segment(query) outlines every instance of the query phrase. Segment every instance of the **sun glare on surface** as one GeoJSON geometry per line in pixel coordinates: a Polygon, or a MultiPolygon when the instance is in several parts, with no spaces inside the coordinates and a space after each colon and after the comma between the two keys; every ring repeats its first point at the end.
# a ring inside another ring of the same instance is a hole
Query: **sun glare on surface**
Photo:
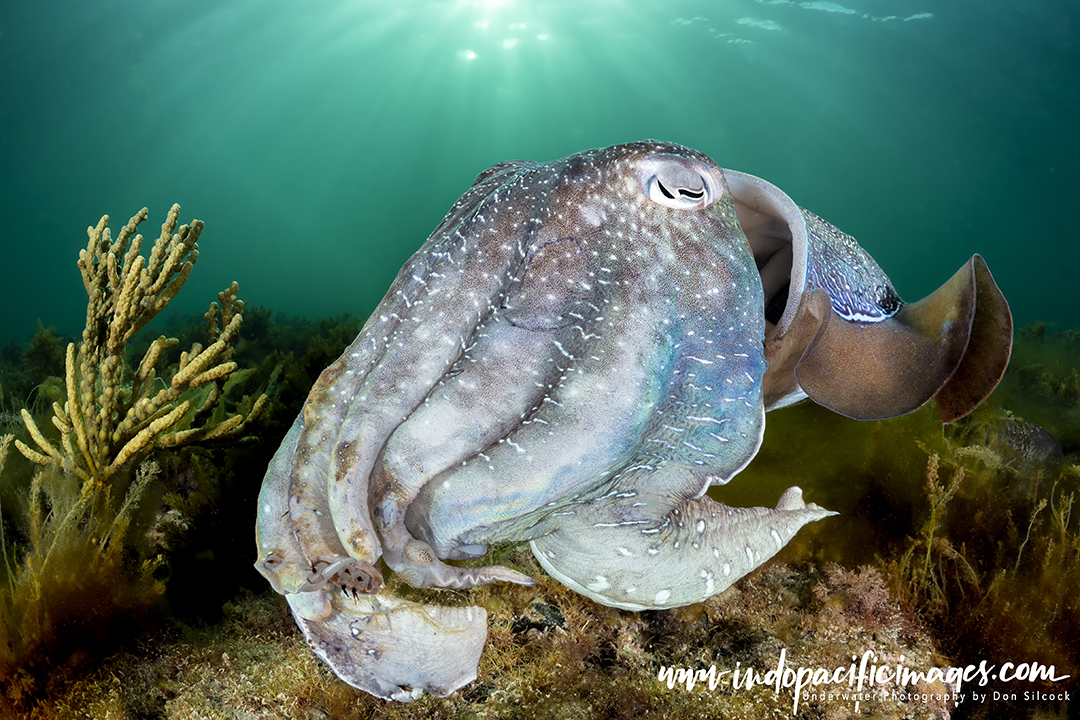
{"type": "Polygon", "coordinates": [[[504,56],[493,51],[516,51],[526,52],[530,45],[550,40],[554,37],[549,26],[552,9],[547,5],[536,6],[511,0],[459,0],[451,5],[445,6],[445,24],[469,27],[467,32],[457,34],[460,43],[469,45],[455,50],[457,57],[462,60],[493,60],[504,56]]]}

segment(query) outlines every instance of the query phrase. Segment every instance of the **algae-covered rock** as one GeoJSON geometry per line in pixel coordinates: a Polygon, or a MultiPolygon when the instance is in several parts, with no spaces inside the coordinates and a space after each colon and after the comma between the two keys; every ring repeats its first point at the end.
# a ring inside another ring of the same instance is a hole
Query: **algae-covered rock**
{"type": "MultiPolygon", "coordinates": [[[[52,707],[85,707],[96,717],[231,718],[594,718],[818,718],[868,714],[881,718],[938,718],[946,707],[940,700],[923,698],[944,690],[924,682],[903,699],[868,692],[856,710],[855,700],[822,697],[823,691],[852,692],[845,683],[801,689],[797,711],[792,686],[776,689],[761,680],[782,661],[787,668],[845,668],[869,651],[880,662],[896,662],[901,655],[911,667],[925,668],[945,663],[917,621],[892,600],[882,577],[874,569],[849,570],[803,562],[794,566],[775,564],[706,603],[671,611],[628,612],[598,605],[543,576],[536,588],[511,587],[471,593],[469,600],[489,609],[492,633],[476,684],[447,698],[426,697],[409,704],[386,703],[342,684],[305,647],[281,599],[268,593],[242,597],[226,605],[224,622],[210,631],[175,630],[166,642],[144,642],[136,652],[115,657],[92,678],[74,687],[52,707]],[[685,670],[701,671],[702,679],[688,687],[685,670]],[[711,670],[718,682],[711,688],[706,676],[711,670]],[[747,688],[746,671],[755,677],[747,688]]],[[[506,559],[539,571],[523,546],[508,550],[506,559]]],[[[416,590],[418,596],[438,595],[444,603],[458,593],[416,590]]]]}

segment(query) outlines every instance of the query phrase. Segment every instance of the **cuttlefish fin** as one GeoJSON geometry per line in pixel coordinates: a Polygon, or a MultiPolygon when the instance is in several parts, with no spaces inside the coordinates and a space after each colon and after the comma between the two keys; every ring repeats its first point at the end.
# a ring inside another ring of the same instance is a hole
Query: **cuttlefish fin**
{"type": "Polygon", "coordinates": [[[1011,349],[1011,317],[1006,303],[981,257],[975,254],[954,276],[928,297],[900,308],[893,316],[878,322],[848,321],[838,317],[829,317],[799,361],[794,372],[799,384],[812,400],[840,414],[863,420],[890,418],[913,412],[944,391],[941,415],[944,422],[951,422],[969,413],[993,390],[1005,369],[1011,349]]]}
{"type": "Polygon", "coordinates": [[[449,607],[421,604],[399,599],[385,592],[368,596],[347,596],[339,592],[321,591],[286,595],[295,618],[312,650],[330,665],[335,674],[350,685],[381,698],[402,701],[416,700],[426,692],[443,698],[476,679],[479,659],[487,637],[486,610],[478,607],[449,607]]]}
{"type": "Polygon", "coordinates": [[[976,253],[965,267],[971,268],[977,302],[967,349],[958,368],[936,397],[937,406],[943,423],[950,423],[967,415],[987,398],[999,382],[1009,362],[1012,347],[1013,323],[1009,305],[994,280],[987,265],[981,256],[976,253]]]}

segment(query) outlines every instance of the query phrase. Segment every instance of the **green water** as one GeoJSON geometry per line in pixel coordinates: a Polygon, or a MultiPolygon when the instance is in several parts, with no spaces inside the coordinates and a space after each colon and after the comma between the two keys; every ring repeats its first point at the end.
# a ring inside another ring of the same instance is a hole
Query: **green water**
{"type": "Polygon", "coordinates": [[[85,298],[75,262],[87,226],[108,212],[117,228],[143,204],[150,207],[152,235],[172,201],[206,222],[197,269],[175,306],[198,312],[233,278],[249,302],[296,314],[368,313],[399,268],[481,169],[503,159],[553,159],[586,148],[651,137],[693,145],[727,166],[762,176],[863,242],[909,301],[930,292],[976,251],[985,255],[1021,324],[1044,319],[1070,328],[1080,252],[1071,222],[1080,173],[1078,7],[1073,0],[1013,2],[910,0],[777,1],[468,1],[265,0],[60,2],[53,0],[6,0],[0,7],[0,343],[30,336],[37,317],[71,335],[83,328],[85,298]]]}

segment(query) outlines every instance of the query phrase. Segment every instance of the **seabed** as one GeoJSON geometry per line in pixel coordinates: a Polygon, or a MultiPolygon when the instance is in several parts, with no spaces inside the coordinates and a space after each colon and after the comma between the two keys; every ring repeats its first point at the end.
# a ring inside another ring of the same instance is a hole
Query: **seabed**
{"type": "MultiPolygon", "coordinates": [[[[159,475],[130,518],[130,541],[111,580],[117,611],[93,605],[74,582],[68,595],[38,593],[39,644],[25,643],[25,616],[14,617],[10,600],[27,540],[31,466],[9,451],[0,479],[7,574],[0,584],[6,649],[0,716],[39,718],[598,718],[899,718],[1068,717],[1070,702],[1024,694],[1073,691],[1080,668],[1074,645],[1080,634],[1080,519],[1072,511],[1080,480],[1080,334],[1029,327],[1019,333],[1011,365],[995,394],[969,418],[943,429],[932,406],[894,421],[855,422],[808,403],[770,413],[762,453],[715,498],[734,505],[772,505],[782,489],[796,483],[810,500],[841,513],[805,528],[780,555],[727,591],[698,606],[636,614],[601,606],[560,586],[538,567],[523,544],[497,548],[491,562],[509,565],[538,579],[536,588],[496,585],[468,591],[397,589],[409,599],[484,606],[489,614],[489,637],[475,682],[447,698],[424,697],[410,704],[380,701],[342,683],[306,646],[283,601],[252,569],[254,501],[263,468],[318,372],[352,338],[360,320],[290,321],[258,307],[248,312],[235,358],[246,374],[231,387],[237,399],[265,391],[271,397],[256,440],[229,447],[156,452],[159,475]],[[804,687],[796,710],[794,689],[763,684],[782,657],[786,667],[841,671],[862,663],[921,671],[957,666],[1038,663],[1063,681],[962,682],[963,703],[955,704],[956,689],[932,675],[904,688],[864,686],[857,709],[847,681],[804,687]]],[[[49,330],[41,329],[27,352],[48,358],[49,330]]],[[[10,417],[4,432],[27,435],[10,417]]],[[[63,498],[46,497],[44,511],[63,498]]],[[[39,426],[48,409],[37,406],[39,426]]]]}

